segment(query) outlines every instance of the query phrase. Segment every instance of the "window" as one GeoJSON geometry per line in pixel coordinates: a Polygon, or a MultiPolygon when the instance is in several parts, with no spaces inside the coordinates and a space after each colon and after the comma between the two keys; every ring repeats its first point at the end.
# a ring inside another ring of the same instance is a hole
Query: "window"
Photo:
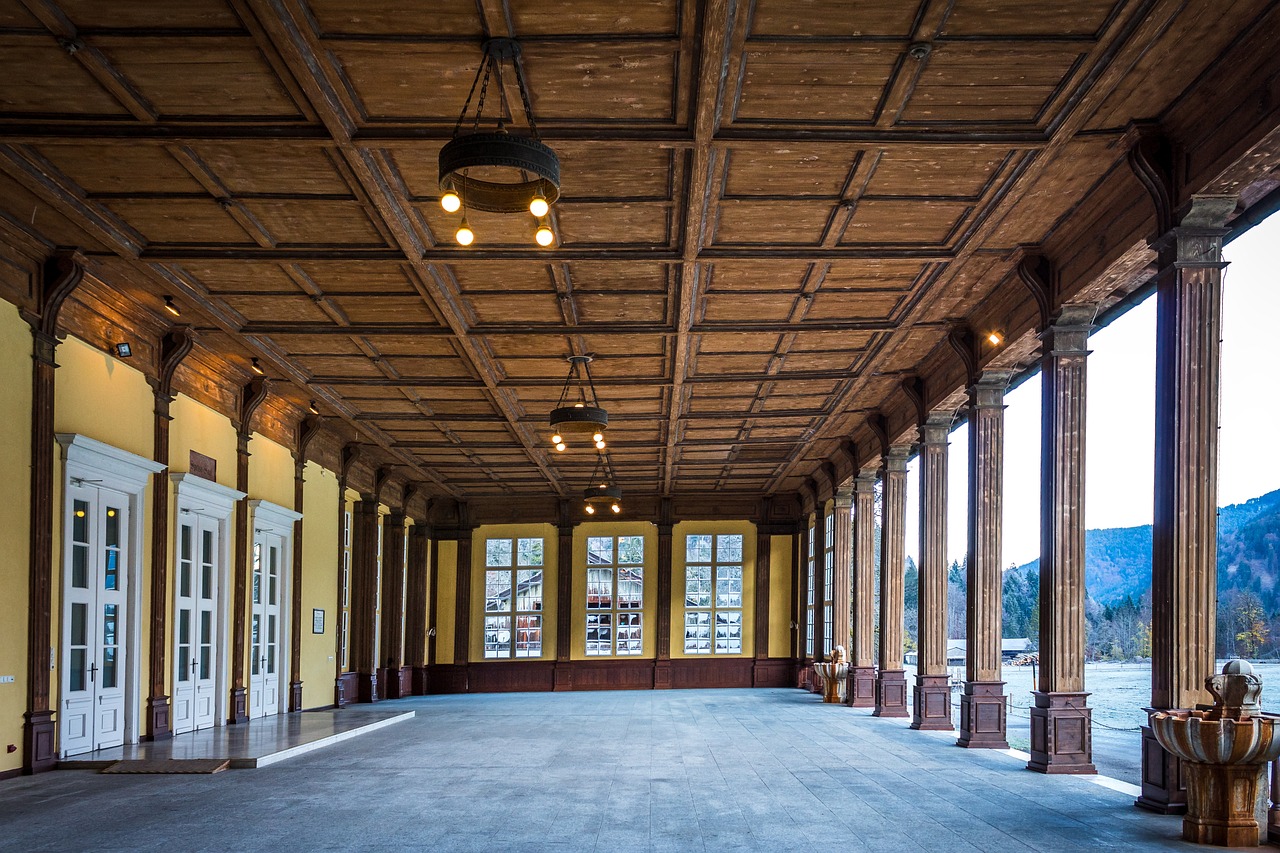
{"type": "Polygon", "coordinates": [[[684,650],[686,654],[742,654],[743,563],[743,538],[741,534],[689,535],[686,542],[684,650]]]}
{"type": "Polygon", "coordinates": [[[824,604],[823,608],[824,618],[823,649],[825,654],[830,654],[833,650],[832,640],[833,636],[832,624],[833,620],[834,568],[834,513],[828,513],[825,518],[824,535],[824,604]]]}
{"type": "Polygon", "coordinates": [[[485,550],[485,589],[484,658],[534,658],[542,656],[543,560],[544,541],[539,538],[502,539],[486,539],[485,550]]]}
{"type": "Polygon", "coordinates": [[[642,655],[642,629],[644,536],[605,536],[587,538],[586,599],[586,654],[590,656],[613,655],[642,655]]]}
{"type": "Polygon", "coordinates": [[[808,526],[807,600],[806,641],[806,654],[812,657],[814,649],[814,603],[815,595],[814,591],[815,573],[814,540],[814,526],[808,526]]]}

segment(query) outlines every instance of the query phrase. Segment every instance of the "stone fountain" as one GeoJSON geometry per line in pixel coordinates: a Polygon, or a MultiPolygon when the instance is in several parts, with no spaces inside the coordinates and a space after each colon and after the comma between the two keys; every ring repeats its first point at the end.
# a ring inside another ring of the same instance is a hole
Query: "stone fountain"
{"type": "Polygon", "coordinates": [[[1182,759],[1187,785],[1187,811],[1183,824],[1183,838],[1192,842],[1225,846],[1256,846],[1266,841],[1267,811],[1267,768],[1280,754],[1280,728],[1275,727],[1279,718],[1263,714],[1260,703],[1261,681],[1247,662],[1235,659],[1224,665],[1222,673],[1208,678],[1204,683],[1216,702],[1206,710],[1170,710],[1153,713],[1150,726],[1161,747],[1182,759]]]}
{"type": "Polygon", "coordinates": [[[848,666],[845,648],[841,645],[837,645],[833,651],[830,662],[814,663],[814,671],[822,680],[823,703],[843,703],[848,666]]]}

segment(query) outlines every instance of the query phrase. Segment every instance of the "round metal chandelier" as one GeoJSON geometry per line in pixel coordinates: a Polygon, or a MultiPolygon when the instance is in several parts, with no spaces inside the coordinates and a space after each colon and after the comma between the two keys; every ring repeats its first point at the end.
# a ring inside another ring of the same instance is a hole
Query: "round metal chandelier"
{"type": "Polygon", "coordinates": [[[597,463],[592,475],[592,484],[584,490],[584,510],[589,515],[594,515],[598,508],[601,512],[606,507],[615,514],[621,514],[622,490],[616,483],[611,467],[602,449],[598,451],[597,463]]]}
{"type": "Polygon", "coordinates": [[[589,368],[592,357],[587,355],[573,355],[568,357],[570,367],[557,405],[550,414],[549,422],[554,432],[550,440],[557,451],[562,452],[567,448],[566,436],[590,436],[597,450],[602,452],[605,448],[604,434],[609,422],[608,412],[599,405],[589,368]],[[577,381],[578,402],[569,402],[576,375],[577,381]]]}
{"type": "Polygon", "coordinates": [[[462,212],[462,221],[454,236],[461,246],[471,245],[475,238],[466,216],[469,209],[498,213],[529,213],[535,220],[535,243],[546,248],[555,242],[549,207],[560,197],[560,164],[557,154],[540,140],[522,69],[519,42],[509,38],[491,38],[483,43],[484,56],[458,119],[452,138],[439,152],[439,185],[443,210],[450,213],[462,212]],[[510,66],[528,128],[528,135],[512,135],[507,128],[507,116],[515,117],[503,74],[504,63],[510,66]],[[496,86],[498,103],[492,131],[481,128],[491,81],[496,86]],[[478,87],[479,94],[471,120],[470,132],[463,132],[478,87]]]}

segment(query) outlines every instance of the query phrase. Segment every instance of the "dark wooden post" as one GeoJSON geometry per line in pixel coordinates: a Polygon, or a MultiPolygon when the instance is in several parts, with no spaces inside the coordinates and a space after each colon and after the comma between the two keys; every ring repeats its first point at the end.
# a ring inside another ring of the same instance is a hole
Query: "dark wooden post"
{"type": "Polygon", "coordinates": [[[671,502],[669,498],[662,498],[659,506],[657,564],[656,657],[654,675],[654,689],[668,689],[672,686],[671,677],[671,656],[672,611],[671,598],[673,579],[673,520],[671,512],[671,502]]]}
{"type": "Polygon", "coordinates": [[[376,642],[375,635],[377,601],[378,545],[379,530],[378,501],[374,495],[363,495],[353,506],[350,606],[350,670],[356,674],[356,701],[364,703],[376,702],[380,698],[375,655],[376,642]]]}
{"type": "Polygon", "coordinates": [[[406,514],[398,510],[387,516],[383,524],[382,609],[380,653],[378,682],[382,687],[382,698],[399,698],[408,692],[402,689],[401,676],[404,627],[401,617],[404,601],[406,538],[406,514]]]}
{"type": "MultiPolygon", "coordinates": [[[[764,681],[765,668],[764,663],[769,656],[769,637],[771,565],[771,536],[763,522],[757,527],[756,544],[754,633],[754,657],[752,679],[753,686],[761,686],[764,681]]],[[[761,518],[768,517],[766,512],[761,518]]]]}
{"type": "Polygon", "coordinates": [[[917,673],[913,693],[913,715],[912,728],[926,730],[952,730],[951,711],[951,692],[947,667],[947,592],[948,576],[946,556],[947,524],[947,481],[948,437],[954,416],[952,412],[928,413],[920,426],[921,442],[919,449],[920,471],[920,557],[918,595],[918,636],[917,673]]]}
{"type": "Polygon", "coordinates": [[[167,657],[168,640],[167,636],[169,509],[170,406],[174,398],[172,390],[173,376],[178,366],[191,350],[195,339],[190,326],[177,326],[161,340],[158,376],[151,381],[154,399],[153,460],[167,467],[152,476],[152,516],[149,648],[149,690],[146,713],[146,729],[143,739],[150,741],[163,740],[171,737],[170,699],[166,691],[167,657]]]}
{"type": "Polygon", "coordinates": [[[853,487],[853,510],[851,584],[852,614],[850,662],[845,702],[852,707],[875,707],[876,673],[874,652],[875,630],[875,490],[876,475],[874,470],[863,470],[855,477],[853,487]]]}
{"type": "Polygon", "coordinates": [[[55,374],[55,352],[58,345],[58,317],[62,304],[83,278],[85,258],[77,251],[56,253],[44,266],[41,285],[39,314],[22,314],[33,330],[33,361],[28,636],[29,641],[27,710],[24,714],[22,772],[30,774],[51,769],[57,765],[56,728],[50,703],[50,661],[52,635],[53,509],[55,374]]]}
{"type": "MultiPolygon", "coordinates": [[[[292,550],[290,671],[289,694],[289,712],[298,712],[302,710],[301,650],[302,630],[303,547],[304,519],[300,518],[294,522],[292,550]]],[[[300,421],[294,457],[295,466],[294,487],[294,510],[301,515],[304,510],[304,499],[306,450],[320,429],[321,419],[315,416],[309,416],[300,421]]]]}
{"type": "Polygon", "coordinates": [[[908,716],[905,674],[903,665],[906,481],[906,466],[911,448],[911,443],[889,443],[885,420],[881,416],[879,433],[882,441],[882,459],[881,470],[882,490],[879,653],[874,716],[903,717],[908,716]]]}
{"type": "Polygon", "coordinates": [[[409,669],[411,680],[411,695],[426,695],[429,685],[429,672],[427,665],[428,599],[428,572],[434,570],[427,565],[430,551],[429,530],[424,517],[423,521],[415,521],[409,532],[407,576],[405,638],[405,664],[409,669]]]}
{"type": "Polygon", "coordinates": [[[557,566],[557,599],[556,662],[554,676],[554,691],[572,690],[571,642],[573,613],[572,580],[574,526],[570,517],[570,503],[562,498],[559,503],[557,566]]]}
{"type": "MultiPolygon", "coordinates": [[[[246,617],[249,565],[249,500],[247,496],[236,503],[234,534],[234,560],[235,572],[232,610],[233,618],[232,685],[230,691],[229,724],[248,722],[247,695],[245,680],[246,617]]],[[[252,416],[269,392],[269,381],[262,377],[256,377],[243,387],[241,398],[240,416],[237,425],[237,454],[236,489],[247,495],[249,484],[249,443],[252,433],[252,416]]]]}

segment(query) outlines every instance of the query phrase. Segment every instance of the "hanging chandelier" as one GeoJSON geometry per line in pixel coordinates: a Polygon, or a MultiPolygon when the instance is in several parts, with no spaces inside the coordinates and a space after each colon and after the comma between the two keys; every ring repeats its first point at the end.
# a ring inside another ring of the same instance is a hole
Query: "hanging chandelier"
{"type": "Polygon", "coordinates": [[[554,432],[550,440],[557,451],[563,452],[567,447],[565,436],[590,436],[598,452],[605,450],[604,432],[608,426],[609,420],[607,411],[599,406],[589,367],[592,357],[585,355],[573,355],[568,357],[570,367],[557,405],[550,414],[549,422],[554,432]],[[577,379],[576,387],[579,398],[577,402],[569,402],[577,379]]]}
{"type": "Polygon", "coordinates": [[[621,513],[622,490],[617,484],[610,465],[602,449],[598,450],[597,462],[591,478],[591,484],[584,491],[584,510],[589,515],[594,515],[599,507],[602,511],[606,506],[615,514],[621,513]]]}
{"type": "Polygon", "coordinates": [[[550,206],[560,197],[560,164],[557,154],[540,139],[523,75],[519,42],[509,38],[490,38],[483,43],[484,56],[456,124],[452,138],[439,153],[439,187],[442,192],[441,205],[447,213],[462,212],[462,221],[454,236],[461,246],[471,245],[475,238],[467,217],[468,209],[499,213],[529,213],[535,221],[534,239],[539,246],[550,247],[556,239],[550,220],[550,206]],[[528,135],[512,134],[507,130],[507,116],[514,120],[515,112],[508,97],[508,86],[503,75],[504,63],[510,66],[528,128],[528,135]],[[498,108],[490,114],[495,129],[485,130],[482,124],[491,81],[497,90],[498,108]],[[471,129],[463,132],[470,113],[471,129]],[[470,111],[479,87],[474,112],[470,111]]]}

